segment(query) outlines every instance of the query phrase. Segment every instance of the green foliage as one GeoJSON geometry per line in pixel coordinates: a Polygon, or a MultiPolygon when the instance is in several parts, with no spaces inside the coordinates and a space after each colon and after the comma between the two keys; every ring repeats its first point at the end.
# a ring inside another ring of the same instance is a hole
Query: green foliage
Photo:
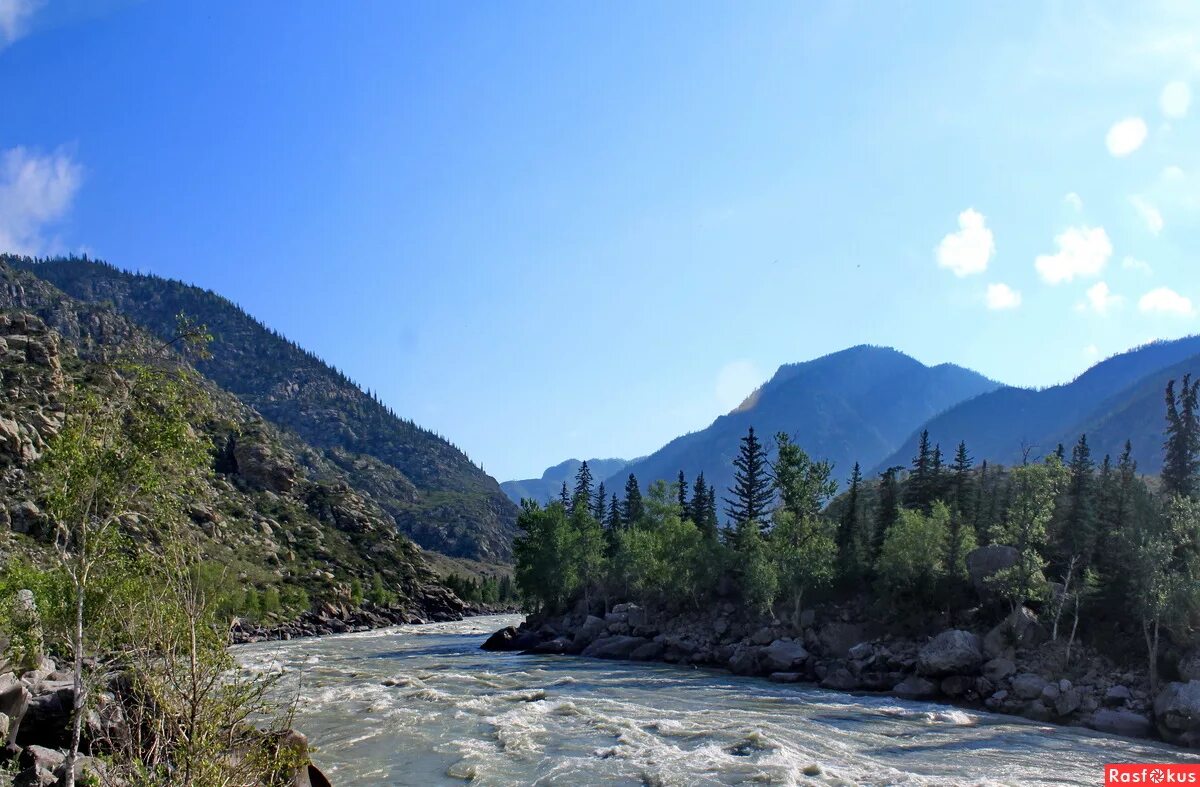
{"type": "Polygon", "coordinates": [[[779,592],[779,574],[765,538],[756,522],[748,520],[743,522],[734,530],[731,558],[733,562],[737,586],[742,602],[748,610],[760,615],[769,613],[779,592]]]}
{"type": "Polygon", "coordinates": [[[746,436],[741,438],[739,454],[733,461],[735,469],[734,486],[730,490],[731,497],[725,498],[727,516],[737,526],[748,522],[765,529],[767,525],[767,515],[771,501],[772,487],[766,451],[756,435],[754,429],[750,427],[746,436]]]}
{"type": "Polygon", "coordinates": [[[929,516],[914,510],[902,509],[895,525],[889,530],[882,546],[877,568],[879,582],[886,593],[897,603],[934,603],[938,598],[942,582],[947,574],[950,516],[948,508],[939,502],[934,505],[929,516]]]}

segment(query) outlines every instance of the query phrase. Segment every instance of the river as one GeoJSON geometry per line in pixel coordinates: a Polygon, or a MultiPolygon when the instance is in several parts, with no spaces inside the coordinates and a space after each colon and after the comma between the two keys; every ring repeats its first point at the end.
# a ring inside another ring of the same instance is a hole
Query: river
{"type": "Polygon", "coordinates": [[[491,616],[452,623],[404,626],[364,633],[240,646],[235,655],[248,668],[282,673],[281,684],[296,701],[296,725],[318,748],[314,758],[338,787],[459,784],[500,785],[794,785],[1100,785],[1105,762],[1200,762],[1178,749],[996,715],[886,697],[858,696],[677,666],[483,652],[478,647],[491,631],[520,621],[519,616],[491,616]]]}

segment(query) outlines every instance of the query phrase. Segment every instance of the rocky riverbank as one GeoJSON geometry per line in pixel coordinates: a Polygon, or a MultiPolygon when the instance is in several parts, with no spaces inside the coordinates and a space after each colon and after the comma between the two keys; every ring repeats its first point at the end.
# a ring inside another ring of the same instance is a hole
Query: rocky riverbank
{"type": "Polygon", "coordinates": [[[719,604],[702,614],[671,614],[630,604],[616,604],[605,614],[581,606],[569,615],[528,617],[520,627],[499,630],[484,643],[483,649],[671,663],[728,669],[735,674],[761,676],[782,683],[804,682],[839,691],[884,693],[903,698],[937,701],[1020,716],[1041,722],[1080,726],[1127,737],[1156,737],[1181,746],[1200,747],[1200,659],[1186,659],[1179,665],[1180,681],[1168,683],[1152,698],[1145,671],[1121,668],[1100,654],[1077,645],[1071,661],[1066,664],[1063,642],[1053,642],[1033,611],[1021,608],[994,627],[977,631],[966,628],[947,629],[931,637],[917,638],[889,634],[886,625],[855,614],[853,607],[805,612],[797,622],[753,622],[732,603],[719,604]]]}
{"type": "MultiPolygon", "coordinates": [[[[5,745],[0,751],[0,784],[15,787],[48,787],[65,784],[65,753],[70,743],[70,718],[75,696],[71,673],[59,670],[52,660],[43,658],[39,667],[18,676],[11,671],[0,674],[0,739],[5,745]]],[[[75,763],[76,783],[115,785],[125,783],[107,772],[104,755],[124,747],[132,735],[121,698],[121,678],[115,675],[105,690],[93,695],[94,702],[85,719],[81,750],[84,754],[75,763]]],[[[293,774],[285,775],[284,782],[295,787],[330,787],[329,779],[308,759],[308,740],[298,732],[288,731],[272,744],[289,753],[289,762],[301,762],[293,774]]]]}

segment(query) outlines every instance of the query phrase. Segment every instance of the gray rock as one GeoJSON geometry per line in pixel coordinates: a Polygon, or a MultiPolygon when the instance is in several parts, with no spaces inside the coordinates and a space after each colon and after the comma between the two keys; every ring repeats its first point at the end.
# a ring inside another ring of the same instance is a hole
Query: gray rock
{"type": "Polygon", "coordinates": [[[969,552],[966,558],[967,569],[976,592],[982,598],[990,600],[994,597],[994,593],[986,581],[999,571],[1015,565],[1019,557],[1019,552],[1015,547],[1000,545],[991,545],[978,548],[969,552]]]}
{"type": "Polygon", "coordinates": [[[938,687],[930,681],[920,676],[912,675],[893,687],[892,692],[897,696],[909,699],[926,699],[936,696],[938,687]]]}
{"type": "Polygon", "coordinates": [[[32,697],[28,689],[10,673],[0,674],[0,714],[4,714],[9,720],[9,727],[8,734],[3,740],[9,742],[15,739],[18,729],[31,701],[32,697]]]}
{"type": "Polygon", "coordinates": [[[586,657],[608,659],[627,659],[638,648],[649,643],[646,638],[631,636],[611,636],[599,639],[589,645],[584,649],[582,654],[586,657]]]}
{"type": "Polygon", "coordinates": [[[606,629],[607,625],[605,620],[595,616],[588,615],[583,624],[576,629],[573,640],[576,647],[584,648],[599,637],[602,632],[606,629]]]}
{"type": "Polygon", "coordinates": [[[656,661],[662,658],[666,650],[666,646],[663,642],[651,641],[638,647],[630,653],[629,659],[635,661],[656,661]]]}
{"type": "Polygon", "coordinates": [[[1102,709],[1096,711],[1088,722],[1088,726],[1097,731],[1129,737],[1147,737],[1151,734],[1153,726],[1150,720],[1143,715],[1122,709],[1102,709]]]}
{"type": "Polygon", "coordinates": [[[1055,713],[1060,716],[1065,716],[1073,713],[1080,709],[1082,702],[1082,692],[1076,688],[1069,688],[1065,691],[1061,691],[1055,700],[1053,705],[1055,713]]]}
{"type": "Polygon", "coordinates": [[[1052,718],[1052,714],[1049,708],[1039,699],[1028,703],[1021,711],[1021,715],[1035,721],[1048,721],[1052,718]]]}
{"type": "Polygon", "coordinates": [[[1013,695],[1021,699],[1032,700],[1039,698],[1046,687],[1047,683],[1042,677],[1033,673],[1022,673],[1013,678],[1012,683],[1012,691],[1013,695]]]}
{"type": "Polygon", "coordinates": [[[1132,698],[1132,694],[1129,688],[1123,685],[1118,684],[1109,687],[1104,696],[1104,704],[1110,706],[1122,706],[1129,702],[1132,698]]]}
{"type": "Polygon", "coordinates": [[[963,675],[957,675],[944,678],[940,684],[941,692],[947,696],[956,698],[964,696],[975,689],[976,679],[972,677],[963,675]]]}
{"type": "Polygon", "coordinates": [[[841,622],[832,622],[821,627],[817,633],[817,638],[822,653],[826,656],[837,658],[847,658],[852,647],[868,638],[864,627],[856,624],[841,622]]]}
{"type": "Polygon", "coordinates": [[[1185,746],[1195,747],[1200,746],[1200,681],[1195,680],[1185,683],[1175,682],[1168,684],[1154,701],[1153,709],[1156,725],[1163,738],[1170,742],[1185,746]]]}
{"type": "Polygon", "coordinates": [[[736,674],[743,675],[757,674],[759,657],[761,649],[753,646],[741,646],[736,649],[734,653],[729,659],[728,663],[730,670],[736,674]]]}
{"type": "Polygon", "coordinates": [[[849,658],[858,661],[866,661],[874,654],[874,646],[869,642],[861,642],[849,649],[848,654],[849,658]]]}
{"type": "Polygon", "coordinates": [[[769,675],[768,679],[773,682],[782,683],[796,683],[803,680],[803,674],[794,672],[774,672],[769,675]]]}
{"type": "Polygon", "coordinates": [[[829,673],[820,681],[820,685],[824,688],[841,691],[852,691],[860,688],[860,681],[845,668],[839,668],[829,673]]]}
{"type": "Polygon", "coordinates": [[[921,647],[918,653],[917,669],[923,675],[934,677],[941,677],[958,674],[969,674],[977,672],[983,659],[979,638],[973,633],[961,630],[954,629],[943,632],[921,647]]]}
{"type": "Polygon", "coordinates": [[[1178,670],[1182,681],[1186,682],[1194,680],[1200,680],[1200,650],[1195,650],[1181,658],[1178,664],[1178,670]]]}
{"type": "Polygon", "coordinates": [[[1039,622],[1035,614],[1024,607],[1020,607],[990,631],[983,640],[983,651],[988,658],[995,658],[1010,655],[1014,648],[1031,648],[1040,645],[1048,640],[1049,634],[1039,622]]]}
{"type": "Polygon", "coordinates": [[[803,667],[810,657],[807,651],[800,643],[791,640],[777,639],[761,652],[761,664],[763,669],[770,672],[789,672],[803,667]]]}
{"type": "Polygon", "coordinates": [[[1003,658],[994,658],[984,664],[982,668],[982,674],[992,682],[997,683],[1015,672],[1015,665],[1011,660],[1003,658]]]}

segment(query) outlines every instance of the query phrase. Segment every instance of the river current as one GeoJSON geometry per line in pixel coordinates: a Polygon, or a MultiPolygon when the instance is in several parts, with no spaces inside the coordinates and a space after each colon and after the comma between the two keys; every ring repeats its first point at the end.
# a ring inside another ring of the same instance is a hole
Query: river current
{"type": "Polygon", "coordinates": [[[404,626],[364,633],[240,646],[234,651],[245,667],[282,674],[280,685],[296,700],[296,724],[318,748],[314,758],[337,787],[462,784],[498,785],[1103,785],[1102,766],[1109,762],[1200,762],[1179,749],[1076,729],[1031,723],[1010,717],[888,697],[854,696],[801,685],[782,685],[720,672],[665,665],[483,652],[478,647],[493,630],[519,622],[519,616],[491,616],[452,623],[404,626]]]}

